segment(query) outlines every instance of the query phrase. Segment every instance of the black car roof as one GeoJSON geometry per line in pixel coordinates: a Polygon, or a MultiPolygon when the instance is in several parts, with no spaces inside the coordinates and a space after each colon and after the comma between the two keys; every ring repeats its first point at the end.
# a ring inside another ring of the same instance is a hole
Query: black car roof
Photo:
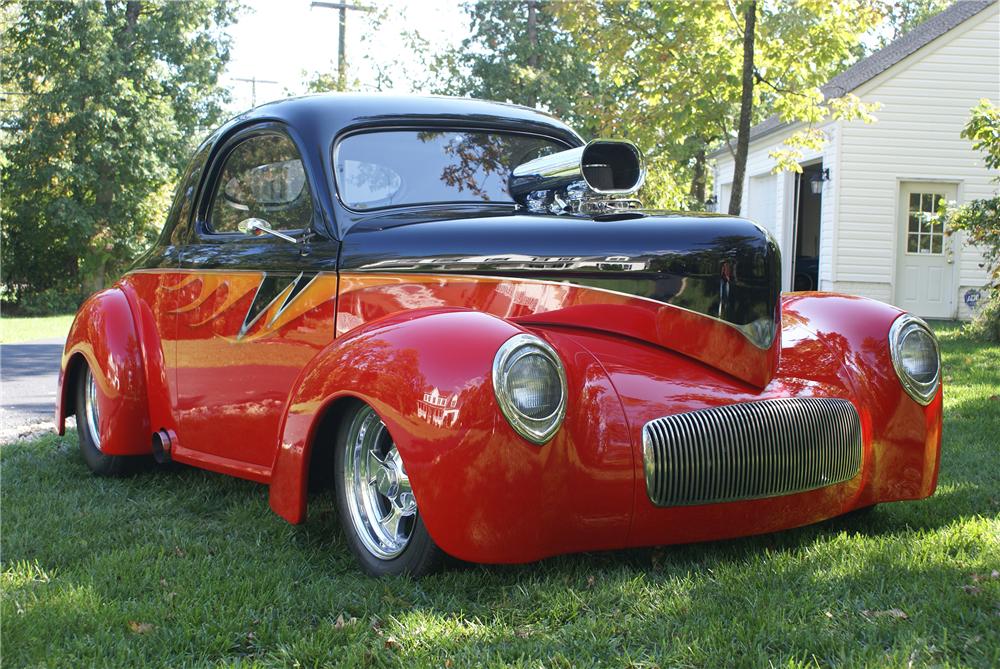
{"type": "Polygon", "coordinates": [[[562,139],[573,145],[582,143],[580,136],[568,126],[551,116],[540,111],[517,105],[466,98],[368,93],[328,93],[284,99],[260,105],[231,119],[220,129],[222,135],[237,127],[257,121],[271,120],[283,122],[313,137],[332,137],[346,130],[369,126],[414,125],[447,125],[451,126],[501,128],[548,134],[562,139]]]}

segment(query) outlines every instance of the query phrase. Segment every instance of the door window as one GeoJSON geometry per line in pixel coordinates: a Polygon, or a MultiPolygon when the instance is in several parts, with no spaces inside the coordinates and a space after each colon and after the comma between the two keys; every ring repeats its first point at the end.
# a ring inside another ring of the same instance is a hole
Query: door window
{"type": "Polygon", "coordinates": [[[908,207],[907,252],[912,253],[942,255],[943,251],[944,225],[941,217],[938,212],[938,206],[941,200],[946,199],[942,193],[913,192],[909,194],[908,207]]]}
{"type": "Polygon", "coordinates": [[[263,219],[275,230],[296,230],[309,228],[312,214],[312,201],[302,160],[293,142],[283,134],[270,133],[251,137],[238,144],[228,155],[216,187],[208,219],[209,231],[215,233],[237,233],[239,222],[250,218],[263,219]]]}

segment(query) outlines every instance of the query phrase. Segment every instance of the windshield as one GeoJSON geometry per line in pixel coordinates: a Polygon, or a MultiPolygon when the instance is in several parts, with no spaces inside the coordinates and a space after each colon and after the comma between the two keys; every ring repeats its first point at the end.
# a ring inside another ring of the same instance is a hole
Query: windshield
{"type": "Polygon", "coordinates": [[[428,203],[513,202],[507,190],[508,177],[513,168],[530,160],[569,148],[552,139],[535,136],[483,131],[391,130],[350,135],[338,143],[335,157],[338,192],[343,203],[353,209],[360,210],[428,203]]]}

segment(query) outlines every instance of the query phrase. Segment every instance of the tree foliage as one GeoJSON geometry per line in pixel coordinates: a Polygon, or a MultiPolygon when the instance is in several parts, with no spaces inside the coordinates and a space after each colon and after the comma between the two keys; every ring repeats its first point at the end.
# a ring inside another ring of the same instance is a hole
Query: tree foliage
{"type": "Polygon", "coordinates": [[[862,55],[867,55],[876,50],[881,49],[952,4],[954,0],[883,0],[881,10],[885,17],[884,23],[879,31],[869,43],[859,45],[862,55]]]}
{"type": "MultiPolygon", "coordinates": [[[[983,255],[982,267],[988,272],[989,299],[973,324],[974,332],[995,341],[1000,341],[1000,193],[991,198],[975,200],[958,207],[947,204],[942,206],[949,232],[964,231],[966,242],[981,248],[983,255]]],[[[1000,107],[983,98],[971,111],[971,116],[963,130],[962,137],[971,140],[974,148],[984,153],[984,162],[989,169],[1000,170],[1000,107]]],[[[994,179],[1000,184],[1000,175],[994,179]]]]}
{"type": "MultiPolygon", "coordinates": [[[[426,79],[430,58],[428,43],[417,30],[408,28],[394,30],[390,17],[406,24],[408,10],[413,8],[380,0],[376,2],[352,3],[364,11],[349,11],[347,33],[359,35],[360,49],[356,54],[348,50],[344,78],[339,77],[339,64],[332,60],[326,69],[311,72],[303,71],[306,92],[313,93],[353,91],[370,91],[379,92],[402,87],[405,82],[411,90],[420,90],[430,87],[426,79]],[[398,52],[389,52],[379,46],[389,41],[400,43],[404,47],[398,52]]],[[[285,94],[293,94],[289,89],[285,94]]]]}
{"type": "Polygon", "coordinates": [[[52,306],[51,294],[92,290],[119,273],[151,239],[165,214],[170,186],[193,144],[219,119],[223,95],[217,80],[228,59],[229,39],[221,30],[232,22],[239,7],[223,0],[192,0],[184,3],[112,0],[80,3],[32,2],[5,3],[3,88],[19,92],[17,109],[4,119],[3,220],[3,298],[25,306],[38,301],[52,306]]]}
{"type": "Polygon", "coordinates": [[[797,169],[802,150],[824,141],[815,125],[831,117],[872,119],[872,109],[851,96],[825,100],[819,87],[856,59],[860,38],[883,19],[889,6],[879,0],[769,0],[765,2],[727,2],[723,0],[552,0],[543,2],[485,0],[467,7],[474,35],[443,59],[450,75],[441,91],[533,104],[566,119],[588,136],[623,136],[638,142],[650,164],[650,181],[642,196],[653,206],[699,208],[704,202],[706,183],[705,153],[713,144],[733,141],[742,107],[745,26],[748,8],[753,7],[755,50],[749,64],[752,85],[745,114],[753,124],[774,113],[786,121],[802,121],[807,125],[775,157],[783,169],[797,169]],[[538,34],[532,43],[528,28],[529,10],[533,5],[538,34]]]}
{"type": "Polygon", "coordinates": [[[562,27],[556,14],[557,3],[547,0],[483,0],[465,3],[464,7],[471,24],[471,33],[457,49],[439,55],[433,66],[440,83],[433,89],[438,94],[461,95],[539,107],[574,125],[583,132],[597,130],[590,118],[579,106],[580,99],[595,96],[597,89],[596,73],[585,58],[581,58],[581,50],[571,34],[562,27]]]}

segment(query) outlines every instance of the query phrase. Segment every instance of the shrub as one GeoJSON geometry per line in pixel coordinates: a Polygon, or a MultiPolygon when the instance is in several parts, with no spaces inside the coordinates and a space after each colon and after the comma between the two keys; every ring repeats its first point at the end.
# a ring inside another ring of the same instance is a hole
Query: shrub
{"type": "MultiPolygon", "coordinates": [[[[1000,342],[1000,194],[991,198],[972,201],[959,207],[942,204],[942,211],[949,229],[964,231],[966,243],[979,247],[983,254],[983,260],[980,264],[987,272],[987,301],[968,327],[970,334],[980,338],[1000,342]]],[[[984,98],[973,110],[969,121],[963,130],[962,137],[972,140],[974,148],[983,152],[986,166],[994,170],[1000,169],[1000,108],[984,98]]]]}

